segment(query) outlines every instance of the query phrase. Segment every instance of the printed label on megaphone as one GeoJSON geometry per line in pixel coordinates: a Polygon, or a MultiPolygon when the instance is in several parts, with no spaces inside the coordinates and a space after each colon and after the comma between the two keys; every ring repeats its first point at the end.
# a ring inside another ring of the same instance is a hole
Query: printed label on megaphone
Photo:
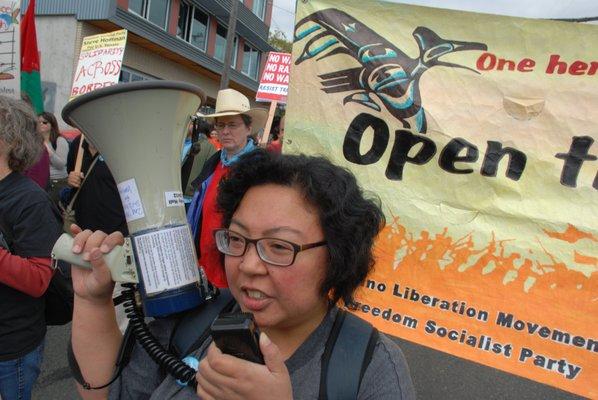
{"type": "Polygon", "coordinates": [[[196,263],[190,231],[186,224],[174,227],[157,230],[131,236],[137,257],[138,265],[141,272],[146,293],[150,295],[191,284],[199,281],[199,270],[196,263]]]}
{"type": "Polygon", "coordinates": [[[184,207],[185,204],[184,201],[183,193],[179,191],[167,191],[169,192],[165,192],[165,197],[166,207],[184,207]]]}

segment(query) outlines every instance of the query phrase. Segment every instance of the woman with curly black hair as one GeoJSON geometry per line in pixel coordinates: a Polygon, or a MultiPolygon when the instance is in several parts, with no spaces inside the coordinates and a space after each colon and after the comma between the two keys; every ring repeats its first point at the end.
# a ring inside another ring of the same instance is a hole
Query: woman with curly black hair
{"type": "MultiPolygon", "coordinates": [[[[134,350],[131,361],[110,391],[110,398],[176,398],[229,399],[320,399],[323,356],[338,316],[343,314],[336,305],[338,301],[350,301],[356,288],[361,285],[374,263],[372,248],[376,237],[384,223],[384,217],[376,202],[365,197],[352,174],[322,158],[297,155],[275,155],[260,149],[244,155],[219,185],[217,203],[223,217],[223,227],[214,231],[216,244],[223,256],[229,288],[241,311],[252,313],[261,333],[259,343],[266,365],[257,364],[222,353],[209,337],[192,355],[200,361],[196,377],[198,384],[196,394],[188,387],[182,388],[170,377],[164,377],[141,350],[134,350]]],[[[76,307],[73,322],[73,348],[84,377],[94,387],[109,381],[113,364],[98,361],[97,354],[108,355],[114,361],[120,341],[119,331],[112,323],[114,310],[110,303],[110,281],[99,246],[105,250],[122,241],[122,235],[82,232],[75,239],[76,249],[88,253],[94,270],[73,269],[76,307]],[[108,330],[100,321],[111,324],[108,330]]],[[[413,399],[414,390],[403,354],[394,342],[383,334],[369,336],[372,347],[371,357],[362,372],[357,399],[413,399]]],[[[156,321],[153,329],[158,337],[168,338],[177,318],[156,321]]],[[[343,368],[361,369],[361,365],[343,365],[343,368]]],[[[356,342],[361,331],[351,331],[356,342]]]]}

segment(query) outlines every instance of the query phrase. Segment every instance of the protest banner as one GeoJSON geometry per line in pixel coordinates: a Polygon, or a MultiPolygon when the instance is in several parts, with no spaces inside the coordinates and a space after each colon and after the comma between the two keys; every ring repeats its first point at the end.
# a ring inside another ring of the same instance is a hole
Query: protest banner
{"type": "Polygon", "coordinates": [[[322,154],[353,171],[364,188],[381,199],[387,221],[376,245],[377,264],[350,308],[386,333],[591,398],[598,398],[598,148],[594,143],[598,135],[598,26],[488,15],[372,1],[365,8],[360,0],[310,0],[298,2],[286,123],[290,151],[322,154]]]}
{"type": "Polygon", "coordinates": [[[256,96],[256,101],[261,102],[270,102],[274,101],[285,104],[288,91],[291,60],[291,54],[276,52],[270,52],[266,61],[256,96]]]}
{"type": "Polygon", "coordinates": [[[127,30],[121,30],[108,33],[88,36],[83,39],[77,67],[75,71],[73,83],[71,91],[70,99],[99,88],[111,86],[118,83],[127,39],[127,30]]]}
{"type": "Polygon", "coordinates": [[[19,28],[20,16],[20,1],[10,0],[0,0],[0,95],[4,95],[15,98],[20,98],[20,32],[19,28]]]}
{"type": "Polygon", "coordinates": [[[260,102],[269,101],[270,105],[268,117],[264,128],[264,132],[260,139],[260,144],[265,145],[268,140],[271,127],[276,108],[279,102],[285,104],[288,92],[291,58],[291,54],[287,53],[274,52],[270,52],[266,61],[256,96],[256,101],[260,102]]]}

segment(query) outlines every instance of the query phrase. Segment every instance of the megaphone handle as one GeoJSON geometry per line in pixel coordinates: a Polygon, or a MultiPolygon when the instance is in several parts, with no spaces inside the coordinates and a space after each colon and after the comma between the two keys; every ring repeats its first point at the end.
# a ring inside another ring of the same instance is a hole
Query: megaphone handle
{"type": "Polygon", "coordinates": [[[61,260],[86,269],[92,269],[91,265],[88,261],[84,261],[81,255],[73,253],[71,249],[72,249],[74,238],[68,234],[63,233],[55,244],[52,250],[52,258],[55,260],[61,260]]]}
{"type": "MultiPolygon", "coordinates": [[[[110,252],[104,255],[105,260],[111,272],[112,280],[116,282],[121,282],[138,283],[135,266],[133,262],[133,257],[127,257],[126,251],[124,246],[115,246],[110,252]]],[[[88,261],[83,260],[81,255],[73,253],[72,249],[74,238],[68,234],[64,233],[60,237],[52,249],[52,258],[70,263],[75,266],[89,269],[93,268],[88,261]]]]}

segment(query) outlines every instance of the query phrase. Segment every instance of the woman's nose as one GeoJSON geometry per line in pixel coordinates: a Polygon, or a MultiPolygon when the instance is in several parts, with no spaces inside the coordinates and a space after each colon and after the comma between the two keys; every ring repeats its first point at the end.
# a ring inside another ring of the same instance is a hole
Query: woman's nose
{"type": "Polygon", "coordinates": [[[238,268],[245,273],[250,274],[263,274],[267,273],[267,268],[264,261],[260,258],[257,249],[256,245],[253,243],[249,243],[245,253],[242,257],[242,260],[238,268]]]}

